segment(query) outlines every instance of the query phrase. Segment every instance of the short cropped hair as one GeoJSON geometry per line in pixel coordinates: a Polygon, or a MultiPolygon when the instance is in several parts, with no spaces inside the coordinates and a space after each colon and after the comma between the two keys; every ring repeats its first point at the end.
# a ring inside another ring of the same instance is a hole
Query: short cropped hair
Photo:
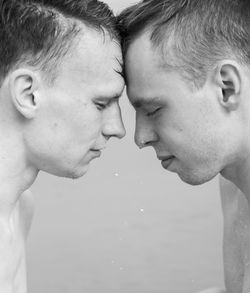
{"type": "Polygon", "coordinates": [[[215,66],[216,62],[225,58],[232,58],[245,65],[250,65],[250,0],[144,0],[124,10],[118,17],[118,24],[122,37],[123,53],[125,57],[131,43],[144,32],[149,32],[152,45],[154,49],[159,49],[162,54],[163,66],[178,69],[193,82],[198,87],[204,84],[207,73],[215,66]]]}
{"type": "Polygon", "coordinates": [[[97,0],[0,0],[0,82],[4,79],[10,70],[24,63],[31,66],[35,66],[49,74],[45,75],[50,77],[55,78],[57,66],[71,47],[75,38],[81,30],[79,23],[82,23],[89,27],[101,32],[109,34],[111,38],[119,41],[119,34],[116,28],[116,19],[107,4],[97,0]]]}

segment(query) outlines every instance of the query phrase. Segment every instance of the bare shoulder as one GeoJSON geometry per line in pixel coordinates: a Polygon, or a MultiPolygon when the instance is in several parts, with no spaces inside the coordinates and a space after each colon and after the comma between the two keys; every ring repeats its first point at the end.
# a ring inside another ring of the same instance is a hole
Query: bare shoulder
{"type": "Polygon", "coordinates": [[[29,190],[27,190],[21,194],[19,201],[20,215],[21,224],[24,232],[25,238],[26,238],[30,229],[34,213],[34,197],[31,191],[29,190]]]}

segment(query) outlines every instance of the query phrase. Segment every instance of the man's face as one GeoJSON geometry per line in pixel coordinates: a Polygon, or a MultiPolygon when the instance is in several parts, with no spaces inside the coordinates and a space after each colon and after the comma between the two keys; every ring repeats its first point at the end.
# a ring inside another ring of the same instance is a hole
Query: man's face
{"type": "Polygon", "coordinates": [[[40,97],[40,105],[36,117],[28,129],[28,144],[30,160],[41,170],[60,176],[75,178],[82,176],[86,171],[91,160],[100,156],[102,150],[110,137],[116,137],[121,138],[125,135],[125,131],[122,120],[118,99],[122,94],[124,87],[124,81],[122,77],[118,72],[123,71],[119,62],[122,62],[121,51],[118,44],[107,36],[104,38],[102,34],[88,29],[80,39],[75,48],[70,51],[61,64],[57,78],[51,87],[44,82],[41,90],[36,94],[40,97]]]}
{"type": "Polygon", "coordinates": [[[203,183],[211,179],[218,174],[221,170],[232,158],[232,152],[231,148],[234,143],[229,140],[233,133],[230,133],[230,127],[225,125],[226,119],[226,113],[219,104],[215,95],[216,89],[211,84],[207,83],[199,90],[192,88],[191,84],[182,78],[180,74],[176,71],[168,71],[159,65],[163,63],[159,53],[151,47],[151,43],[146,33],[133,41],[128,50],[125,63],[125,67],[127,80],[127,91],[129,99],[136,111],[136,119],[135,142],[140,147],[151,146],[155,149],[157,156],[162,162],[163,168],[177,173],[183,181],[194,185],[203,183]]]}

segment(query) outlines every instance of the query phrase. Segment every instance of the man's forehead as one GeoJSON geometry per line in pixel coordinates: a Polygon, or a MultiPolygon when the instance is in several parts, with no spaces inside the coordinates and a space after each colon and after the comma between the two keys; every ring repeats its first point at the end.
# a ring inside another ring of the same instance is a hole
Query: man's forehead
{"type": "Polygon", "coordinates": [[[133,91],[145,90],[146,91],[150,90],[150,84],[155,75],[162,71],[159,65],[159,53],[151,48],[150,41],[145,38],[147,37],[141,36],[140,39],[134,41],[129,47],[127,54],[125,58],[125,75],[127,84],[129,89],[133,87],[133,91]]]}
{"type": "Polygon", "coordinates": [[[71,74],[78,74],[82,81],[94,82],[93,78],[98,79],[104,80],[115,79],[123,77],[124,73],[122,56],[120,47],[114,40],[108,39],[104,41],[102,36],[94,33],[93,37],[86,37],[82,36],[77,45],[71,52],[67,59],[66,59],[64,68],[71,74]]]}
{"type": "Polygon", "coordinates": [[[124,62],[122,56],[118,57],[115,57],[115,58],[117,62],[117,68],[114,69],[116,73],[118,73],[125,81],[125,69],[124,62]]]}
{"type": "Polygon", "coordinates": [[[155,62],[159,58],[158,54],[154,48],[154,47],[150,38],[150,35],[148,31],[146,31],[140,34],[132,40],[127,49],[125,61],[126,61],[126,64],[131,62],[133,63],[135,59],[141,60],[143,64],[142,60],[146,59],[150,62],[155,62]]]}

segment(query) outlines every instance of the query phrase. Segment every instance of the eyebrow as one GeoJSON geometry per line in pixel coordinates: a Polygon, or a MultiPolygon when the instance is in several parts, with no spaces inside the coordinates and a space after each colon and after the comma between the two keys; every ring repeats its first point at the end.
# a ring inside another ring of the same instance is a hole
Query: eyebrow
{"type": "Polygon", "coordinates": [[[157,103],[160,101],[159,97],[153,97],[147,98],[139,97],[134,99],[136,100],[132,102],[131,101],[132,106],[137,109],[157,103]]]}
{"type": "Polygon", "coordinates": [[[116,94],[112,96],[97,96],[96,99],[105,101],[109,100],[107,101],[117,100],[121,98],[122,94],[122,93],[120,94],[116,94]]]}

